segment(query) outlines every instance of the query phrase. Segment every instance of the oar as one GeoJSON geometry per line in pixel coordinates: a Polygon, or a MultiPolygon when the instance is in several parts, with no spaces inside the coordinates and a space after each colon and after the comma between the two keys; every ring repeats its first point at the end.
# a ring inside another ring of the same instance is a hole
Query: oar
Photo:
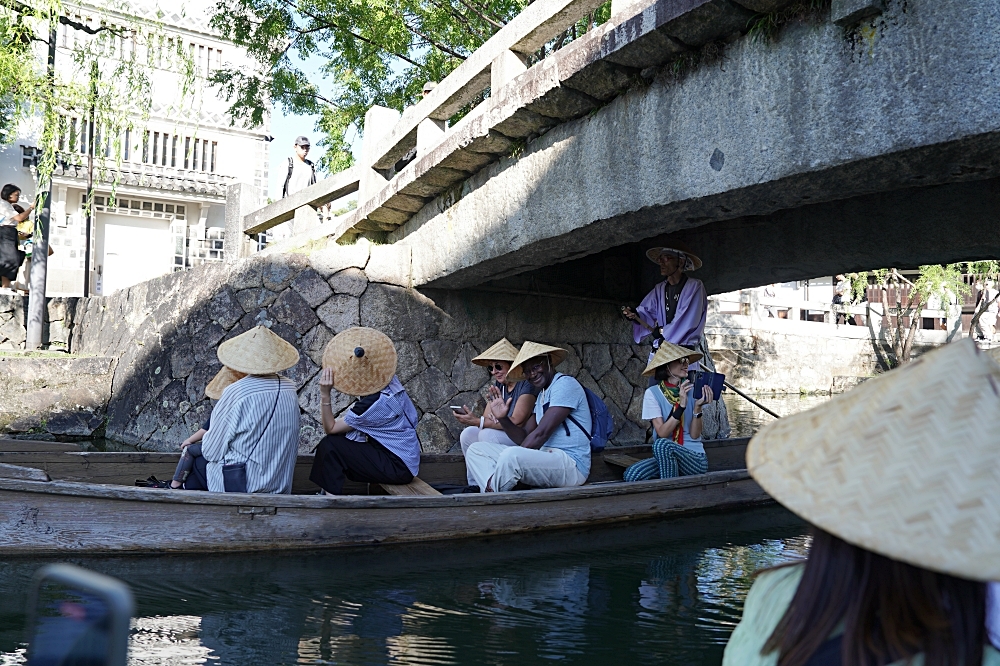
{"type": "Polygon", "coordinates": [[[731,390],[768,414],[776,418],[782,418],[778,414],[751,398],[728,382],[724,380],[724,386],[731,390]]]}
{"type": "MultiPolygon", "coordinates": [[[[768,408],[750,397],[735,387],[727,381],[724,380],[723,385],[735,393],[748,401],[752,404],[775,418],[782,418],[778,414],[768,408]]],[[[650,326],[640,319],[635,320],[629,320],[638,324],[651,332],[655,332],[655,328],[650,326]]]]}

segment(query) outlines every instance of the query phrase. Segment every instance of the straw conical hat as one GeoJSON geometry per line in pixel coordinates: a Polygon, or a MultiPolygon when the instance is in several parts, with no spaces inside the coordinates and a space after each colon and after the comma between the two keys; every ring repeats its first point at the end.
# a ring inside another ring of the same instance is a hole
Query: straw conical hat
{"type": "Polygon", "coordinates": [[[276,373],[296,365],[299,360],[299,354],[295,347],[261,324],[254,328],[220,344],[216,353],[220,362],[231,369],[251,375],[263,375],[276,373]]]}
{"type": "Polygon", "coordinates": [[[519,381],[525,378],[521,368],[521,364],[533,358],[541,356],[549,355],[553,367],[558,366],[566,357],[568,353],[565,349],[561,348],[537,343],[529,341],[525,341],[517,355],[512,362],[512,366],[507,375],[508,381],[519,381]]]}
{"type": "Polygon", "coordinates": [[[659,256],[663,253],[682,253],[687,257],[683,270],[687,273],[701,268],[703,264],[702,260],[688,250],[685,244],[678,242],[674,242],[671,246],[661,247],[653,247],[646,251],[647,258],[654,263],[659,263],[659,256]]]}
{"type": "Polygon", "coordinates": [[[222,368],[208,384],[205,389],[205,393],[206,397],[216,400],[220,399],[225,388],[246,376],[246,373],[239,372],[225,366],[222,368]]]}
{"type": "Polygon", "coordinates": [[[748,471],[771,496],[804,519],[856,546],[920,567],[968,579],[1000,581],[1000,366],[986,354],[978,353],[972,341],[967,339],[928,353],[904,367],[871,380],[817,408],[773,421],[751,440],[746,455],[748,471]]]}
{"type": "Polygon", "coordinates": [[[395,375],[397,364],[397,353],[391,340],[384,334],[377,330],[364,327],[353,327],[338,334],[327,345],[324,351],[322,362],[324,368],[328,367],[334,369],[334,385],[337,390],[348,395],[363,396],[375,393],[386,387],[395,375]]]}
{"type": "Polygon", "coordinates": [[[993,347],[989,349],[988,348],[987,352],[994,360],[1000,363],[1000,347],[993,347]]]}
{"type": "Polygon", "coordinates": [[[475,365],[485,366],[494,361],[506,361],[513,362],[518,353],[518,349],[505,338],[503,338],[472,360],[475,365]]]}
{"type": "Polygon", "coordinates": [[[699,361],[704,356],[701,353],[666,341],[662,341],[657,351],[650,360],[642,375],[648,377],[653,376],[657,368],[668,364],[676,360],[687,357],[690,364],[699,361]]]}

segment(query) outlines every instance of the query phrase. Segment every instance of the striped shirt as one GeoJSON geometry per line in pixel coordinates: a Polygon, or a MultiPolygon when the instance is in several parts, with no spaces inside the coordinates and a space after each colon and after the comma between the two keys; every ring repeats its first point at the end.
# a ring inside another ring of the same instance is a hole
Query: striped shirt
{"type": "Polygon", "coordinates": [[[291,493],[293,476],[298,450],[300,410],[295,386],[290,380],[273,375],[263,376],[248,376],[226,387],[211,416],[211,427],[202,439],[202,454],[206,460],[209,491],[224,492],[222,465],[246,463],[248,493],[291,493]]]}
{"type": "Polygon", "coordinates": [[[364,434],[370,437],[400,458],[415,477],[418,473],[420,454],[420,444],[416,434],[416,426],[418,419],[416,409],[398,378],[394,376],[388,385],[380,392],[379,399],[360,415],[349,409],[344,413],[343,420],[355,430],[346,434],[348,438],[357,441],[364,441],[364,434]]]}

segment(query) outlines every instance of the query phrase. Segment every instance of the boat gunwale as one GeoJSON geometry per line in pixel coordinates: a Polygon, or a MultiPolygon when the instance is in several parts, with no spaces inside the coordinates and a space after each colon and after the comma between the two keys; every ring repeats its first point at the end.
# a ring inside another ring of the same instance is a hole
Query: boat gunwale
{"type": "Polygon", "coordinates": [[[0,495],[4,491],[93,498],[131,502],[135,501],[171,504],[191,504],[226,507],[270,507],[292,509],[380,509],[465,507],[556,502],[658,492],[693,487],[726,484],[752,478],[744,468],[666,479],[630,482],[605,482],[568,488],[535,489],[503,493],[474,493],[432,496],[294,495],[271,494],[219,493],[144,488],[118,485],[63,481],[30,481],[0,478],[0,495]]]}

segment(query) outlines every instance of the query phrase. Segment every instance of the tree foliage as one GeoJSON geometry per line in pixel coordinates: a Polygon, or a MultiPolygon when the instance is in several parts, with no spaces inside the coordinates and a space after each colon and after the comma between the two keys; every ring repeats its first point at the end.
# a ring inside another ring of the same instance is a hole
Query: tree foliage
{"type": "MultiPolygon", "coordinates": [[[[231,117],[259,127],[272,103],[294,114],[320,114],[317,128],[324,136],[318,143],[328,149],[319,166],[332,173],[352,164],[346,135],[350,127],[360,131],[365,111],[375,104],[401,110],[417,101],[426,81],[440,81],[524,8],[529,0],[375,0],[368,2],[342,0],[219,0],[213,12],[212,26],[247,52],[259,65],[258,72],[228,69],[217,71],[214,77],[231,103],[231,117]],[[310,59],[326,61],[319,71],[324,81],[309,80],[299,63],[310,59]]],[[[549,46],[556,49],[608,17],[609,5],[579,22],[549,46]]]]}

